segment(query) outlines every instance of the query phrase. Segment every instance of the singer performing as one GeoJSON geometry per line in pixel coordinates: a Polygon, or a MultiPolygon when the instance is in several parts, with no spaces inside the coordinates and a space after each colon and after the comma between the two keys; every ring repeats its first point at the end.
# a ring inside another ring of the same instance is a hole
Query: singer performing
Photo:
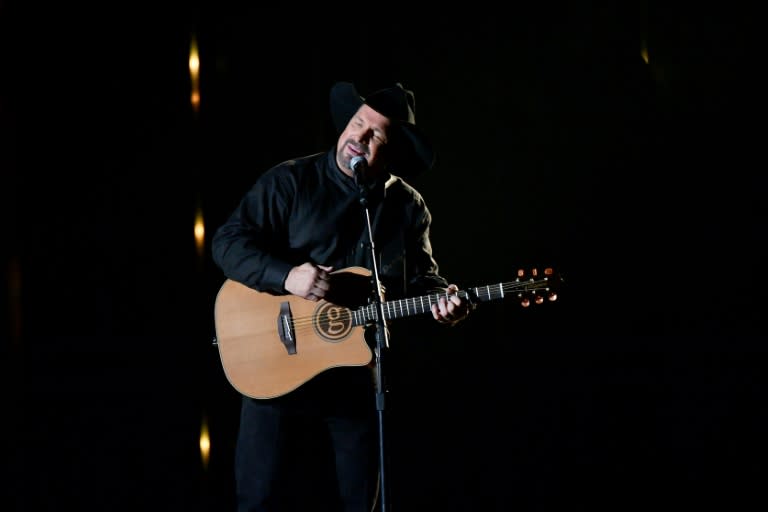
{"type": "MultiPolygon", "coordinates": [[[[392,301],[427,296],[424,322],[436,334],[465,318],[469,314],[468,302],[438,270],[430,239],[431,214],[421,194],[404,179],[431,169],[435,156],[430,140],[415,126],[414,93],[397,83],[361,97],[352,83],[338,82],[330,90],[330,110],[338,135],[335,144],[314,154],[285,160],[262,172],[212,238],[212,256],[236,294],[222,294],[218,310],[223,355],[234,354],[235,367],[242,368],[270,353],[296,372],[297,379],[254,397],[243,388],[234,466],[238,511],[327,509],[325,498],[338,505],[334,510],[370,512],[376,501],[386,508],[387,488],[382,454],[384,433],[380,407],[384,401],[369,364],[340,365],[335,348],[352,347],[349,337],[335,338],[344,302],[355,310],[374,294],[374,280],[392,301]],[[256,352],[241,328],[254,316],[248,312],[253,296],[269,305],[261,309],[267,320],[255,324],[268,330],[256,352]],[[363,276],[362,301],[346,301],[350,278],[363,276]],[[324,492],[300,486],[306,471],[324,492]],[[377,279],[342,269],[376,269],[381,269],[377,279]],[[317,374],[318,364],[328,360],[324,354],[331,356],[329,367],[317,374]],[[322,315],[302,315],[303,310],[323,310],[322,315]],[[313,338],[318,351],[308,351],[313,338]]],[[[385,319],[385,314],[363,312],[358,326],[369,334],[369,318],[385,319]]],[[[397,340],[404,343],[409,333],[403,332],[397,340]]],[[[249,369],[239,375],[254,376],[249,369]]]]}

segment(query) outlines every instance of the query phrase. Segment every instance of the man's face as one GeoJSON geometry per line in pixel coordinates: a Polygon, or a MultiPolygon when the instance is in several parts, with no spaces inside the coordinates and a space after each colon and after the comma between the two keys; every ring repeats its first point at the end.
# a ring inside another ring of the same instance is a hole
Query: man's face
{"type": "Polygon", "coordinates": [[[350,166],[351,159],[358,156],[362,156],[366,158],[371,175],[379,174],[385,167],[385,156],[389,138],[390,120],[366,105],[362,105],[350,120],[338,139],[336,160],[339,168],[351,178],[354,174],[350,166]]]}

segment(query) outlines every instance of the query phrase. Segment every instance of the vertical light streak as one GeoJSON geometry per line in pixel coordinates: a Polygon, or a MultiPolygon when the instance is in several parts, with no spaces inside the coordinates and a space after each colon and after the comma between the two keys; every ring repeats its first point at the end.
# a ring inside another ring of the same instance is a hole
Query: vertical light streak
{"type": "Polygon", "coordinates": [[[205,241],[205,226],[202,207],[198,206],[195,213],[194,230],[194,236],[196,249],[199,261],[202,261],[204,255],[205,241]]]}
{"type": "Polygon", "coordinates": [[[201,427],[199,442],[199,447],[201,456],[201,460],[203,467],[203,469],[207,469],[210,457],[210,451],[211,445],[207,417],[203,416],[201,427]]]}
{"type": "Polygon", "coordinates": [[[198,113],[201,101],[199,81],[200,61],[196,36],[193,34],[191,38],[189,58],[189,66],[191,90],[190,102],[195,113],[198,113]]]}

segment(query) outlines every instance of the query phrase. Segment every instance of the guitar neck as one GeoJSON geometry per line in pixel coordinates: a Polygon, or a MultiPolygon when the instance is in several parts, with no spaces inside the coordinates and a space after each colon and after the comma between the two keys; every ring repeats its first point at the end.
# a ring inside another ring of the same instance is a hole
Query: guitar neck
{"type": "MultiPolygon", "coordinates": [[[[456,293],[462,300],[466,300],[473,304],[489,302],[503,299],[513,296],[519,298],[529,295],[534,295],[540,292],[549,290],[551,282],[547,276],[539,279],[522,279],[460,290],[456,293]]],[[[386,320],[401,318],[430,313],[432,305],[437,304],[442,296],[448,298],[450,294],[441,292],[426,295],[384,302],[382,306],[386,320]]],[[[377,320],[377,304],[370,304],[352,311],[353,318],[355,325],[362,325],[377,320]]]]}

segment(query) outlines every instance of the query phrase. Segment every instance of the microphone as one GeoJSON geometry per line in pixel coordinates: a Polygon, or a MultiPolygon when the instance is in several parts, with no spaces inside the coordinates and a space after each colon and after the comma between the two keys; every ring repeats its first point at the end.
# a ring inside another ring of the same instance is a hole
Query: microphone
{"type": "Polygon", "coordinates": [[[350,167],[354,174],[355,180],[358,185],[364,184],[364,175],[367,168],[367,160],[362,156],[355,156],[350,161],[350,167]]]}

